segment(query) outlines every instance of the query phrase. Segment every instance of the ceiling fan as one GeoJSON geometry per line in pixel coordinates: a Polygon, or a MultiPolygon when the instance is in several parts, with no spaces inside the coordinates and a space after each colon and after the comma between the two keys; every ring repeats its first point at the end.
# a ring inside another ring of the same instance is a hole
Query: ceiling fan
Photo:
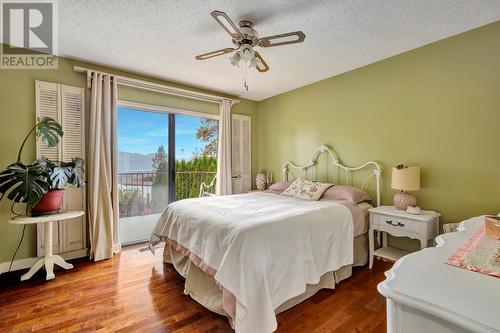
{"type": "Polygon", "coordinates": [[[253,49],[257,46],[264,47],[271,47],[299,43],[304,42],[305,35],[302,31],[298,31],[268,36],[259,38],[258,32],[254,28],[254,23],[248,20],[243,20],[239,22],[239,27],[237,27],[224,11],[213,10],[211,15],[231,37],[233,43],[236,47],[229,47],[195,56],[196,60],[203,60],[237,51],[231,58],[231,64],[241,68],[244,87],[248,92],[247,76],[249,68],[255,67],[258,72],[265,72],[269,70],[269,66],[258,52],[253,49]]]}

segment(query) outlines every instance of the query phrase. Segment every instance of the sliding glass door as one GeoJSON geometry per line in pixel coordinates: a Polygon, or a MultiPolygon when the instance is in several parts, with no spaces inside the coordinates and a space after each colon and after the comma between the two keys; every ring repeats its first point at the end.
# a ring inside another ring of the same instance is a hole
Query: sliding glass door
{"type": "Polygon", "coordinates": [[[141,241],[148,238],[159,216],[168,203],[168,161],[167,156],[168,146],[169,115],[165,113],[151,112],[119,107],[118,112],[118,175],[120,239],[123,244],[141,241]]]}
{"type": "Polygon", "coordinates": [[[198,197],[201,183],[210,184],[216,174],[217,162],[217,158],[218,120],[200,117],[185,115],[175,115],[175,200],[179,200],[187,198],[198,197]]]}
{"type": "Polygon", "coordinates": [[[187,115],[172,114],[159,110],[145,110],[137,108],[118,107],[118,177],[120,229],[121,244],[128,244],[148,240],[159,217],[169,202],[198,196],[201,182],[210,183],[215,175],[217,146],[217,120],[187,115]]]}

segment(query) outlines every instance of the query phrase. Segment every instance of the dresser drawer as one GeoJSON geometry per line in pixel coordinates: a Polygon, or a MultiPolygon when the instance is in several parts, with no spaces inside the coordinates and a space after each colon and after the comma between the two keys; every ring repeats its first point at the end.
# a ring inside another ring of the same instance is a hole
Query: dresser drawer
{"type": "Polygon", "coordinates": [[[407,233],[420,234],[425,226],[425,222],[416,221],[398,217],[383,215],[375,214],[373,223],[381,230],[386,231],[392,234],[403,233],[407,233]]]}

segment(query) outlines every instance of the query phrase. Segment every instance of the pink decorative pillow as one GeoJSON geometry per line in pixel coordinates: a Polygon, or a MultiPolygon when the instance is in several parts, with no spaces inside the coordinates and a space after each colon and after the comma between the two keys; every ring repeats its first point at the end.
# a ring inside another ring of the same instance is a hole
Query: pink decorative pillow
{"type": "Polygon", "coordinates": [[[352,186],[338,185],[334,185],[325,191],[320,199],[322,200],[348,201],[354,204],[358,204],[358,203],[371,200],[370,196],[364,191],[359,188],[352,186]]]}
{"type": "Polygon", "coordinates": [[[291,182],[289,181],[280,181],[276,183],[271,185],[270,186],[266,192],[281,194],[283,192],[291,185],[291,182]]]}
{"type": "Polygon", "coordinates": [[[292,183],[282,194],[283,195],[292,197],[300,199],[311,200],[315,201],[320,199],[321,196],[332,184],[316,182],[314,181],[304,180],[299,178],[292,183]]]}

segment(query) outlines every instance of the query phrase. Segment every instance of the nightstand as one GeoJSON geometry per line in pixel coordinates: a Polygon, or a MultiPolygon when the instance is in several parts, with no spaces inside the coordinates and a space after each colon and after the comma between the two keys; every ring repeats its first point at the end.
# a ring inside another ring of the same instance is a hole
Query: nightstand
{"type": "Polygon", "coordinates": [[[390,247],[387,244],[387,234],[398,237],[407,237],[419,240],[421,245],[421,249],[428,247],[439,233],[439,220],[440,214],[433,211],[422,210],[420,215],[416,215],[410,214],[400,210],[393,206],[381,206],[369,209],[370,218],[369,239],[369,268],[373,267],[373,260],[375,256],[392,261],[396,261],[410,252],[404,250],[390,247]],[[378,238],[381,248],[375,249],[374,231],[378,231],[378,238]],[[380,238],[382,234],[382,241],[380,238]]]}

